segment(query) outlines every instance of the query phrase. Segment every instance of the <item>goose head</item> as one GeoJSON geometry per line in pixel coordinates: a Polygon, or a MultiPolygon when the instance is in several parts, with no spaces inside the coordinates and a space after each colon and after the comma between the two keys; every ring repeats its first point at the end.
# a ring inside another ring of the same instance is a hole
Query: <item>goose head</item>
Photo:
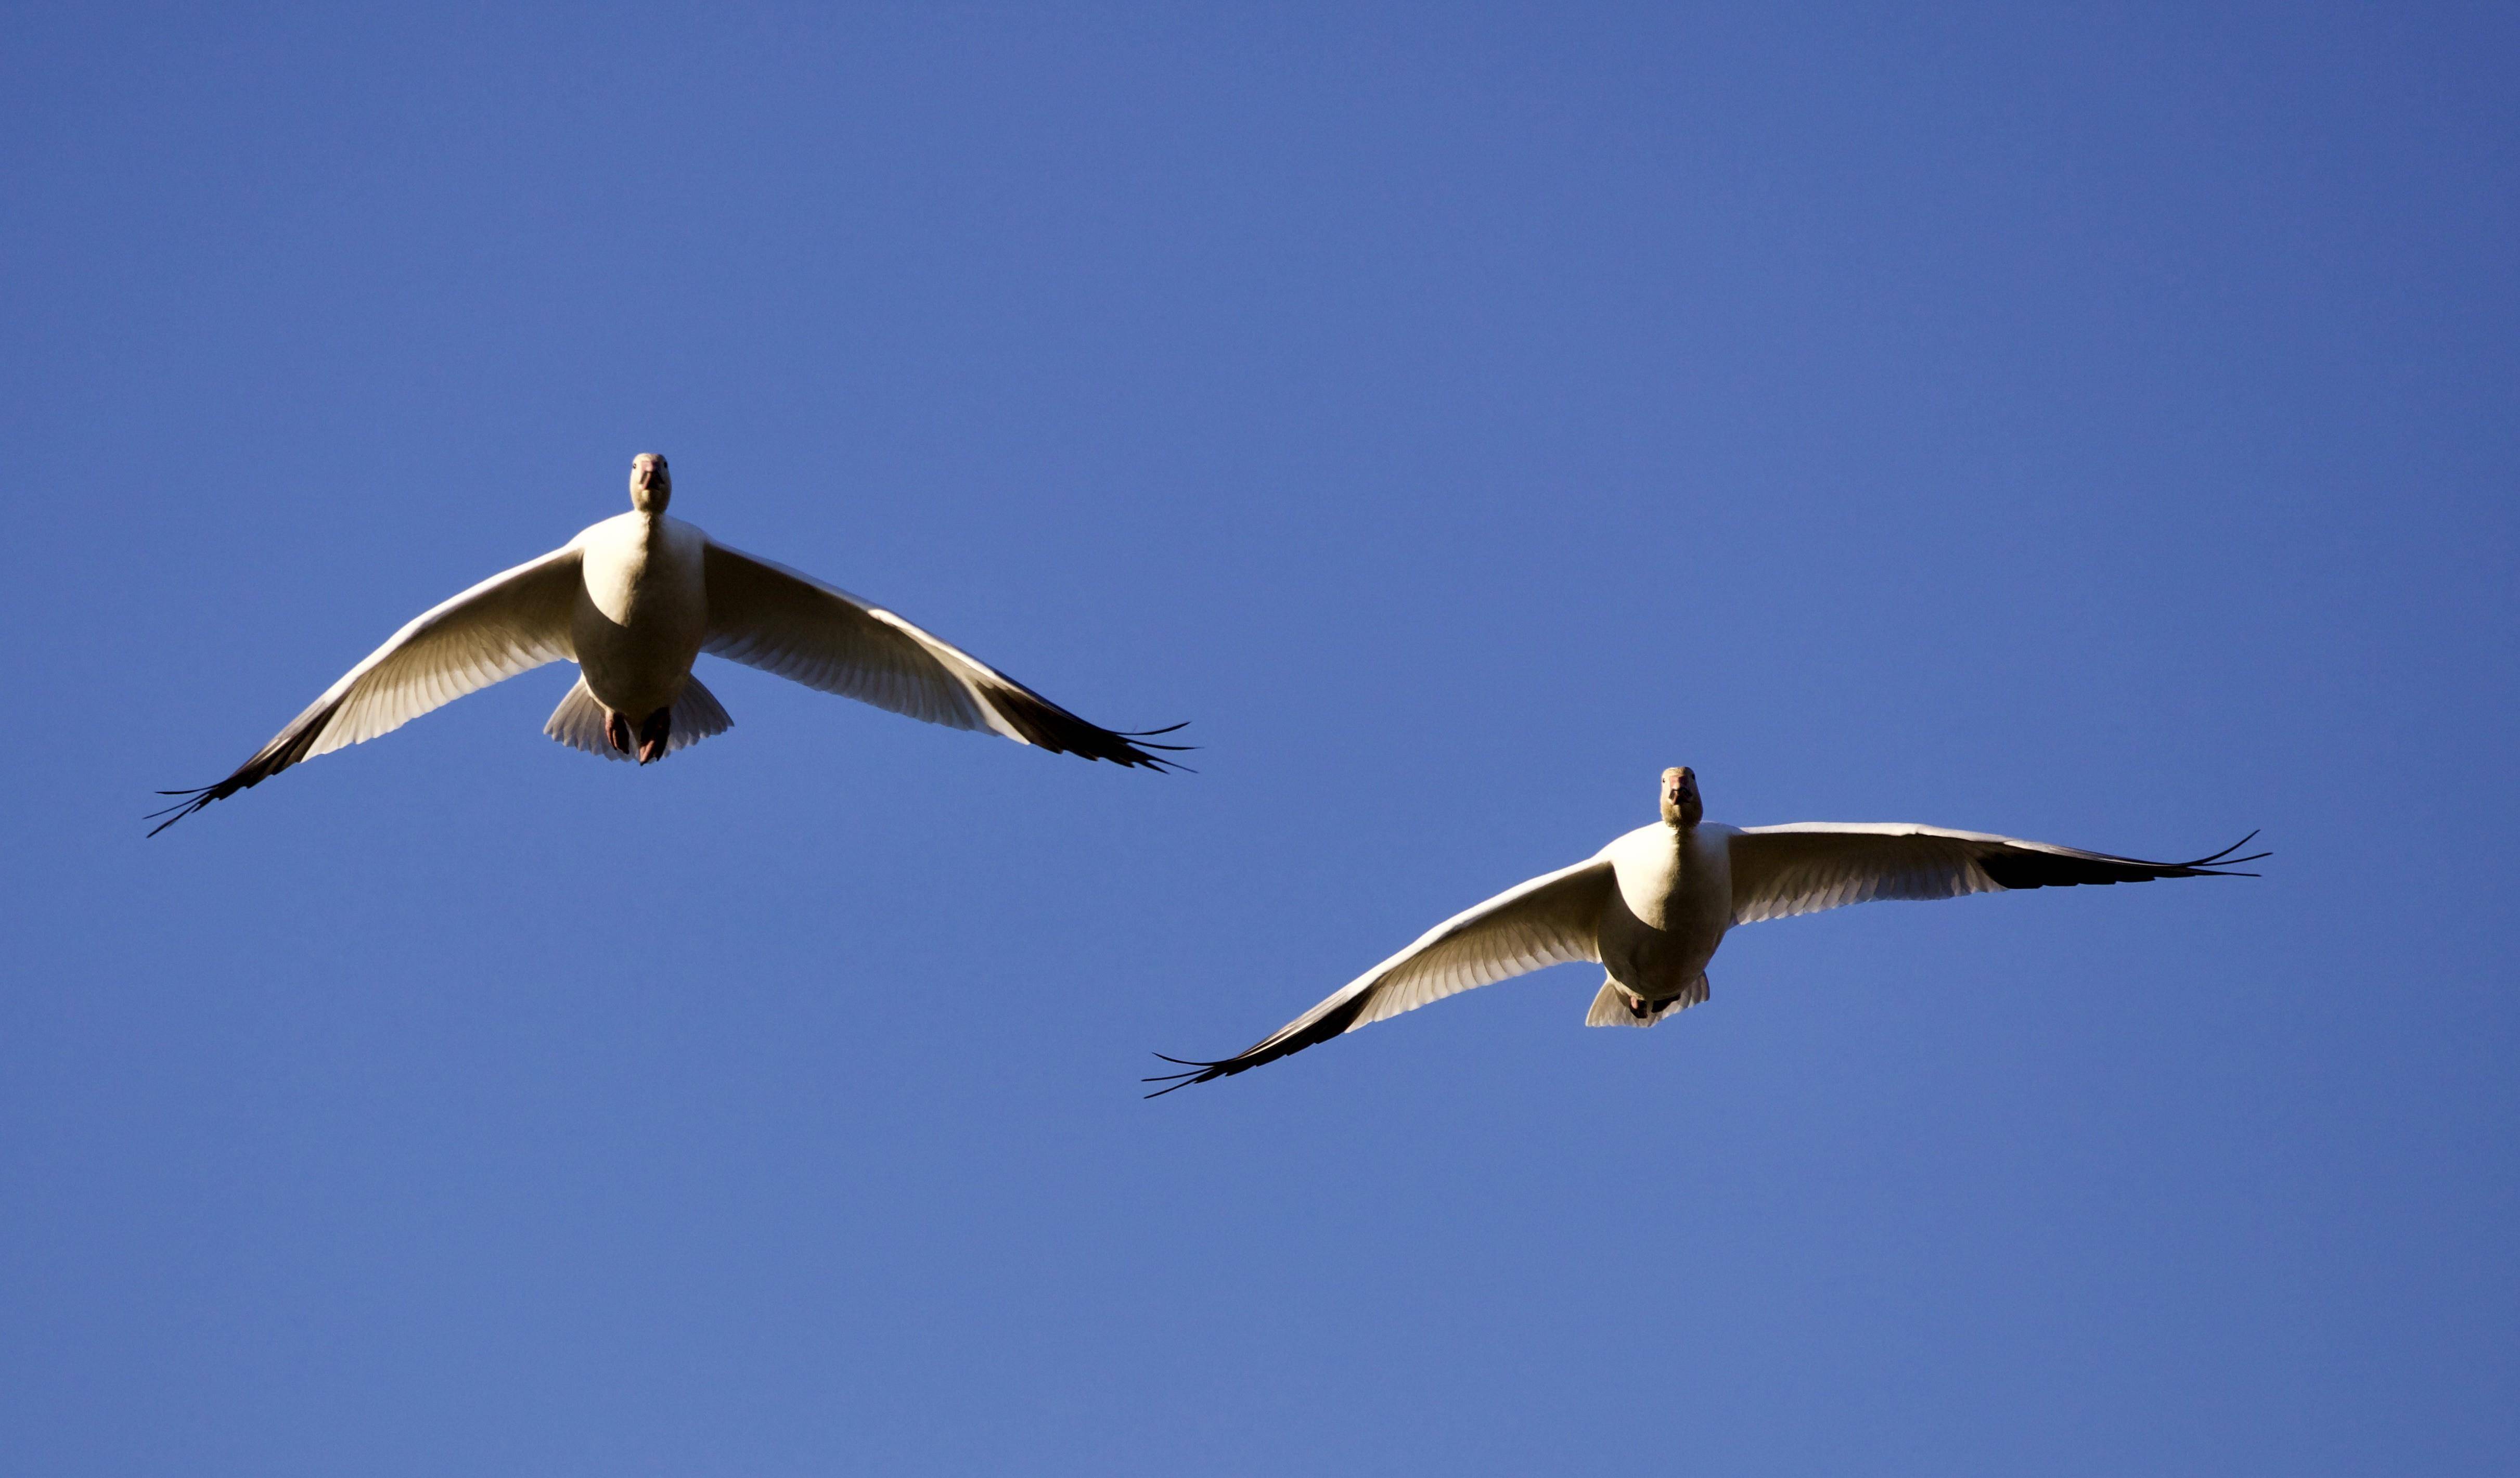
{"type": "Polygon", "coordinates": [[[639,512],[652,515],[662,514],[670,501],[671,481],[665,458],[656,453],[641,453],[634,458],[629,484],[633,506],[639,512]]]}
{"type": "Polygon", "coordinates": [[[1703,818],[1703,806],[1693,770],[1686,766],[1667,768],[1661,775],[1660,811],[1665,823],[1685,829],[1696,827],[1703,818]]]}

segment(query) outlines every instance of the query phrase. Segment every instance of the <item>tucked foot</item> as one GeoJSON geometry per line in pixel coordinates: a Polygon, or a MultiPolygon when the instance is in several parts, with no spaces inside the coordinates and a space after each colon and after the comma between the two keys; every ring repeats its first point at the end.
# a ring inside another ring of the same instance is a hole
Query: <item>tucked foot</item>
{"type": "Polygon", "coordinates": [[[657,709],[649,715],[641,725],[639,738],[638,760],[643,766],[664,757],[671,735],[672,708],[668,706],[657,709]]]}
{"type": "Polygon", "coordinates": [[[617,711],[608,710],[606,733],[608,741],[615,751],[625,756],[633,752],[633,739],[627,716],[617,711]]]}

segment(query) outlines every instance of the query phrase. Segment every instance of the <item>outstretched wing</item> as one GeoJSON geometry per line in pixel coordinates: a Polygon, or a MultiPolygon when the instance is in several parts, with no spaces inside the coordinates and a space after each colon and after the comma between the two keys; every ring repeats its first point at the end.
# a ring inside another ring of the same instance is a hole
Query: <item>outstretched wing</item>
{"type": "Polygon", "coordinates": [[[1171,1058],[1189,1071],[1145,1079],[1172,1084],[1148,1097],[1243,1071],[1448,996],[1558,963],[1599,960],[1598,923],[1613,883],[1613,863],[1598,857],[1529,880],[1443,922],[1272,1035],[1233,1057],[1211,1061],[1171,1058]]]}
{"type": "Polygon", "coordinates": [[[705,551],[709,620],[703,650],[819,689],[949,728],[998,733],[1022,743],[1120,764],[1159,769],[1178,766],[1148,750],[1177,750],[1185,746],[1139,742],[1180,727],[1138,733],[1111,732],[1085,721],[1005,675],[887,610],[800,572],[712,542],[705,551]]]}
{"type": "Polygon", "coordinates": [[[377,737],[456,698],[538,666],[572,656],[570,618],[581,578],[579,550],[573,544],[487,579],[415,618],[336,683],[231,776],[209,786],[159,792],[182,800],[155,816],[165,816],[152,835],[202,808],[250,786],[305,759],[377,737]]]}
{"type": "Polygon", "coordinates": [[[2185,862],[2153,862],[1996,835],[1902,824],[1798,824],[1743,829],[1730,839],[1734,923],[1779,918],[1875,900],[1932,900],[1999,890],[2144,881],[2168,877],[2234,875],[2228,869],[2270,854],[2233,857],[2256,833],[2218,853],[2185,862]]]}

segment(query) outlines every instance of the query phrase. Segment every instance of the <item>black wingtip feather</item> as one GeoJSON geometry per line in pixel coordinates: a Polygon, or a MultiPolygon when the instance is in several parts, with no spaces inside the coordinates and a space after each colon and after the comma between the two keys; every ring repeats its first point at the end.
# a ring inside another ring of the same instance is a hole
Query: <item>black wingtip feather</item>
{"type": "Polygon", "coordinates": [[[1146,731],[1111,731],[1087,721],[1009,678],[1007,687],[992,687],[985,694],[992,708],[1027,742],[1055,753],[1073,753],[1088,759],[1107,761],[1122,766],[1163,771],[1189,769],[1152,751],[1185,752],[1193,746],[1147,742],[1155,736],[1175,733],[1188,725],[1184,722],[1146,731]]]}
{"type": "Polygon", "coordinates": [[[144,817],[146,821],[173,813],[169,819],[147,833],[151,836],[211,803],[249,788],[305,759],[339,705],[338,701],[302,716],[226,779],[206,786],[158,791],[159,795],[185,797],[176,805],[144,817]]]}
{"type": "Polygon", "coordinates": [[[1158,1060],[1178,1064],[1186,1071],[1143,1077],[1141,1083],[1165,1083],[1169,1086],[1142,1096],[1150,1098],[1227,1074],[1231,1069],[1227,1065],[1234,1060],[1204,1061],[1177,1058],[1161,1053],[1154,1053],[1158,1060]]]}
{"type": "Polygon", "coordinates": [[[167,818],[146,833],[151,838],[222,796],[220,784],[189,788],[155,792],[162,796],[182,797],[176,804],[144,815],[143,820],[152,821],[161,817],[167,818]]]}
{"type": "Polygon", "coordinates": [[[1126,767],[1148,768],[1159,772],[1197,773],[1192,768],[1149,751],[1172,753],[1193,752],[1200,746],[1150,742],[1155,736],[1171,734],[1188,727],[1188,720],[1148,731],[1104,731],[1114,742],[1109,748],[1115,752],[1095,752],[1078,749],[1090,758],[1106,759],[1126,767]]]}
{"type": "Polygon", "coordinates": [[[2181,865],[2185,868],[2200,870],[2195,875],[2260,876],[2260,873],[2232,872],[2228,870],[2274,855],[2271,850],[2235,857],[2231,855],[2250,843],[2261,831],[2254,829],[2238,841],[2217,853],[2181,865]]]}
{"type": "Polygon", "coordinates": [[[250,764],[236,775],[213,784],[184,789],[160,790],[156,793],[164,796],[181,797],[176,804],[145,815],[144,820],[168,818],[146,833],[153,837],[178,822],[211,804],[257,784],[271,772],[258,769],[256,764],[250,764]]]}
{"type": "Polygon", "coordinates": [[[1274,1036],[1232,1057],[1210,1061],[1177,1058],[1158,1053],[1153,1055],[1189,1070],[1183,1073],[1145,1078],[1143,1082],[1168,1082],[1176,1077],[1186,1080],[1145,1097],[1151,1097],[1185,1087],[1238,1074],[1282,1058],[1344,1034],[1363,1012],[1370,998],[1362,993],[1343,1002],[1292,1036],[1274,1036]]]}
{"type": "Polygon", "coordinates": [[[2273,855],[2271,851],[2233,856],[2259,833],[2254,830],[2234,844],[2203,857],[2176,863],[2107,856],[2075,856],[2019,849],[1981,858],[1978,865],[1998,886],[2008,889],[2143,882],[2159,879],[2209,876],[2257,876],[2262,874],[2234,871],[2238,866],[2273,855]]]}

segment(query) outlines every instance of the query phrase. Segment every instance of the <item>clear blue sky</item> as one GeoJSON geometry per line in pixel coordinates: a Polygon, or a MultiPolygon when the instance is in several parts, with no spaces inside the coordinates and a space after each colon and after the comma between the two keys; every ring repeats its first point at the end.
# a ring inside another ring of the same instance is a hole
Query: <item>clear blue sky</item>
{"type": "Polygon", "coordinates": [[[2520,20],[2507,6],[1489,8],[894,6],[852,9],[16,7],[0,41],[0,579],[13,781],[0,794],[0,1472],[34,1475],[1075,1473],[2508,1473],[2520,1464],[2520,1010],[2511,969],[2520,360],[2520,20]],[[539,735],[567,669],[534,673],[141,839],[152,788],[215,780],[410,614],[616,512],[639,449],[672,458],[678,515],[891,605],[1104,724],[1192,723],[1197,776],[1152,778],[918,725],[733,667],[703,667],[737,729],[652,770],[597,763],[539,735]],[[1462,997],[1232,1081],[1143,1103],[1148,1054],[1242,1048],[1443,916],[1650,819],[1658,770],[1692,763],[1718,821],[1915,820],[2162,857],[2266,830],[2268,877],[1865,908],[1742,931],[1715,962],[1713,1002],[1648,1034],[1580,1027],[1598,973],[1571,967],[1462,997]]]}

